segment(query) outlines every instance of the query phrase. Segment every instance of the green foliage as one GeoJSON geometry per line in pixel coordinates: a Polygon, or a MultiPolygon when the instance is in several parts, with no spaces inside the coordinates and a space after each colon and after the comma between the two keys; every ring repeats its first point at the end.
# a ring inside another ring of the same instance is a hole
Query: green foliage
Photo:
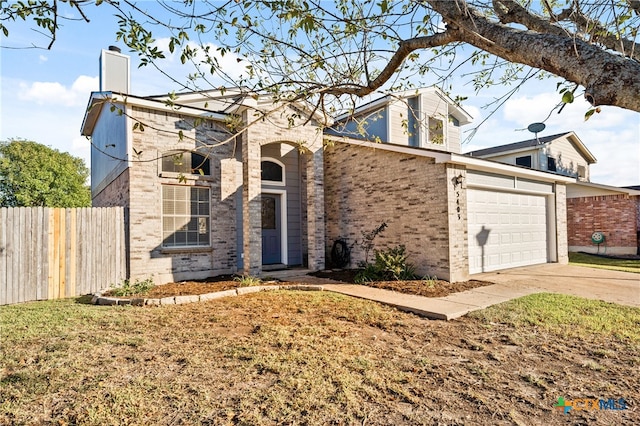
{"type": "Polygon", "coordinates": [[[82,159],[35,142],[19,139],[0,142],[0,207],[30,207],[39,206],[68,208],[73,207],[86,207],[91,205],[90,189],[86,184],[89,172],[82,159]]]}
{"type": "Polygon", "coordinates": [[[125,279],[120,287],[118,287],[110,291],[110,295],[121,297],[125,296],[138,295],[143,295],[149,292],[155,285],[152,278],[148,278],[141,281],[136,279],[132,285],[129,279],[125,279]]]}
{"type": "Polygon", "coordinates": [[[242,275],[234,278],[234,281],[238,282],[240,287],[256,286],[261,284],[262,280],[258,277],[253,276],[249,275],[242,275]]]}
{"type": "Polygon", "coordinates": [[[438,280],[437,276],[434,275],[432,276],[427,275],[423,277],[422,280],[426,287],[433,288],[435,287],[438,281],[438,280]]]}
{"type": "Polygon", "coordinates": [[[368,264],[356,275],[355,279],[356,283],[364,283],[370,281],[386,281],[409,280],[416,279],[415,266],[407,261],[406,249],[404,244],[384,250],[375,250],[375,264],[368,264]]]}
{"type": "Polygon", "coordinates": [[[512,325],[516,327],[534,326],[569,337],[603,336],[640,342],[640,309],[632,307],[622,306],[611,303],[558,294],[537,293],[487,308],[488,309],[471,313],[471,317],[482,319],[486,322],[495,322],[512,325]]]}
{"type": "Polygon", "coordinates": [[[581,253],[569,252],[569,262],[572,264],[596,268],[615,270],[626,272],[640,273],[640,259],[610,258],[586,254],[587,253],[581,253]]]}

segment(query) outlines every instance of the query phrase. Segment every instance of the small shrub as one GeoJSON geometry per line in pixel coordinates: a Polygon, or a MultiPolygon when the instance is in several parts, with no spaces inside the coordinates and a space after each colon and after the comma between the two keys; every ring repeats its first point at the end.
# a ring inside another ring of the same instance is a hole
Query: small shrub
{"type": "Polygon", "coordinates": [[[142,281],[135,279],[133,285],[129,279],[125,279],[120,287],[117,287],[110,292],[112,295],[121,297],[126,296],[136,295],[140,295],[148,293],[155,285],[152,278],[148,278],[142,281]]]}
{"type": "Polygon", "coordinates": [[[406,248],[403,244],[383,251],[375,250],[375,265],[378,270],[380,275],[386,280],[411,280],[416,278],[415,271],[415,266],[407,262],[406,248]]]}
{"type": "Polygon", "coordinates": [[[364,283],[372,281],[387,281],[410,280],[416,279],[415,266],[407,261],[406,249],[404,245],[401,245],[380,251],[375,250],[375,264],[365,264],[362,270],[355,276],[355,283],[364,283]]]}
{"type": "Polygon", "coordinates": [[[367,263],[368,265],[370,251],[374,248],[374,241],[376,237],[380,234],[386,229],[388,225],[384,221],[382,224],[371,231],[367,232],[361,231],[363,239],[360,243],[356,242],[362,249],[365,253],[365,260],[360,263],[363,268],[367,263]]]}
{"type": "Polygon", "coordinates": [[[422,280],[425,285],[430,288],[434,288],[436,285],[438,280],[437,276],[431,276],[427,275],[423,277],[422,280]]]}
{"type": "Polygon", "coordinates": [[[375,281],[379,281],[380,279],[376,266],[372,264],[366,264],[356,275],[354,279],[355,283],[360,284],[375,281]]]}
{"type": "Polygon", "coordinates": [[[234,281],[238,282],[240,287],[244,287],[260,285],[263,282],[260,278],[249,275],[243,275],[239,276],[235,276],[234,281]]]}

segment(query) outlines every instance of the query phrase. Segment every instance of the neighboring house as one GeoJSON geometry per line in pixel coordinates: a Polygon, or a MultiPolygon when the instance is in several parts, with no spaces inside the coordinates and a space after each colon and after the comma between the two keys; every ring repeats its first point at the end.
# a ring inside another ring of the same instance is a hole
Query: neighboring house
{"type": "Polygon", "coordinates": [[[82,127],[82,134],[92,138],[92,193],[94,206],[124,206],[127,210],[129,274],[132,278],[154,277],[157,283],[239,272],[257,275],[267,269],[303,265],[313,270],[323,269],[334,241],[344,238],[352,247],[352,267],[365,256],[358,246],[363,234],[386,222],[389,228],[374,241],[378,249],[403,244],[418,272],[453,281],[465,280],[473,273],[538,263],[567,261],[566,185],[576,180],[567,177],[460,155],[460,126],[470,121],[468,114],[436,88],[386,97],[357,109],[324,134],[321,117],[315,117],[305,105],[274,105],[271,100],[232,90],[179,94],[175,96],[141,97],[129,94],[128,58],[114,51],[102,51],[100,92],[92,93],[82,127]],[[373,112],[386,118],[384,126],[362,122],[355,138],[348,124],[373,112]],[[419,137],[415,140],[402,121],[411,110],[422,119],[411,126],[419,137]],[[237,137],[232,136],[237,128],[244,129],[237,137]]]}
{"type": "Polygon", "coordinates": [[[553,173],[574,177],[581,181],[590,181],[589,165],[596,163],[596,159],[574,132],[566,132],[560,134],[548,136],[502,145],[470,152],[466,154],[476,158],[481,158],[553,173]]]}
{"type": "Polygon", "coordinates": [[[598,184],[581,182],[577,182],[567,186],[567,202],[568,236],[569,251],[618,255],[623,254],[640,254],[640,188],[621,188],[598,184]],[[595,232],[604,235],[604,241],[598,244],[591,239],[595,232]]]}

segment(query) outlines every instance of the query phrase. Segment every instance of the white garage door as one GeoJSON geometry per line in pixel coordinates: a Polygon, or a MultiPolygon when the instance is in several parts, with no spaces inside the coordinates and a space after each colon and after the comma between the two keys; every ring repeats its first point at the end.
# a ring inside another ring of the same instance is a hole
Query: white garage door
{"type": "Polygon", "coordinates": [[[548,262],[546,197],[541,195],[533,195],[475,189],[468,189],[469,268],[471,273],[475,273],[548,262]]]}

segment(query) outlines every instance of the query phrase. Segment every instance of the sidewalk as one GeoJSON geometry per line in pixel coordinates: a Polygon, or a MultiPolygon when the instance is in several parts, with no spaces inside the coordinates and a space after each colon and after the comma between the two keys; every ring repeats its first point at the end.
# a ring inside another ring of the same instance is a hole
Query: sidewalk
{"type": "Polygon", "coordinates": [[[411,312],[432,319],[451,320],[462,316],[470,312],[483,309],[496,304],[537,292],[537,290],[528,288],[514,289],[504,285],[497,284],[473,289],[458,293],[451,294],[445,297],[431,298],[420,296],[405,294],[393,291],[359,285],[343,284],[322,284],[323,289],[338,293],[370,300],[393,306],[401,310],[411,312]]]}
{"type": "Polygon", "coordinates": [[[526,287],[516,288],[501,284],[496,284],[477,288],[458,293],[451,294],[445,297],[432,298],[407,294],[361,285],[340,283],[336,281],[305,275],[289,274],[285,277],[287,281],[321,286],[323,290],[374,301],[393,306],[401,310],[414,313],[431,319],[450,320],[460,317],[472,311],[484,309],[492,305],[497,304],[533,293],[539,292],[539,290],[526,287]]]}
{"type": "Polygon", "coordinates": [[[370,300],[393,306],[401,310],[412,312],[433,319],[449,320],[460,317],[470,312],[534,293],[547,292],[572,295],[635,307],[640,307],[640,274],[622,272],[571,265],[549,264],[531,266],[475,275],[471,278],[496,283],[491,285],[451,294],[445,297],[431,298],[407,294],[354,284],[346,284],[326,279],[305,275],[306,271],[289,271],[285,279],[289,281],[321,286],[325,290],[370,300]]]}

